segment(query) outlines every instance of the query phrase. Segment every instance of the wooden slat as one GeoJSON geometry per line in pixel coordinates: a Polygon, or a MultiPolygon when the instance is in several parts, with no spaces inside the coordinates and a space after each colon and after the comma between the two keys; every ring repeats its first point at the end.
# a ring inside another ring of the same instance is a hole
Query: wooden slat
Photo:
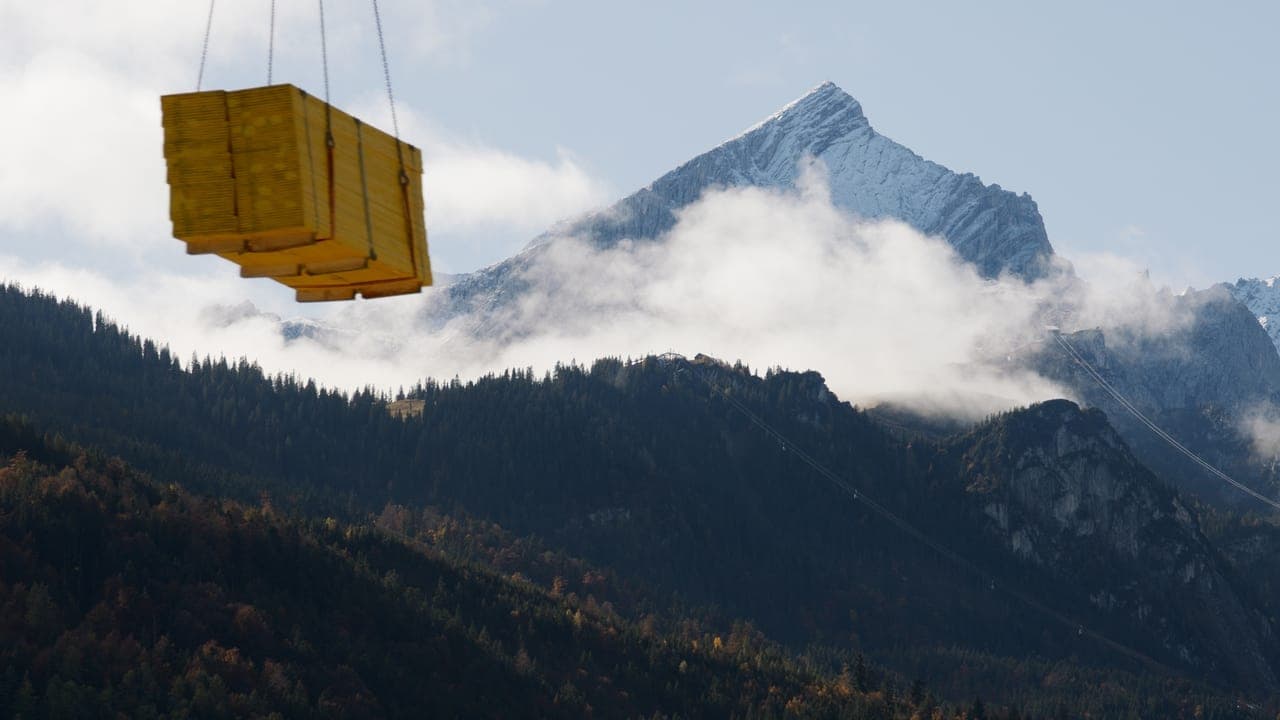
{"type": "Polygon", "coordinates": [[[343,301],[354,300],[356,293],[356,287],[344,287],[342,288],[300,289],[296,290],[296,301],[301,303],[312,302],[343,301]]]}
{"type": "MultiPolygon", "coordinates": [[[[245,256],[269,256],[275,253],[292,248],[304,247],[316,243],[315,236],[306,229],[294,228],[278,228],[269,232],[248,236],[243,233],[221,234],[184,238],[188,246],[188,254],[219,254],[233,262],[242,263],[245,256]]],[[[286,262],[278,259],[264,261],[273,264],[280,264],[286,262]]]]}
{"type": "Polygon", "coordinates": [[[346,258],[326,261],[319,261],[310,263],[305,266],[302,273],[309,276],[321,276],[360,270],[367,268],[369,264],[368,258],[346,258]]]}
{"type": "Polygon", "coordinates": [[[161,97],[162,123],[164,131],[166,156],[171,149],[195,145],[212,144],[228,149],[229,131],[226,121],[226,93],[222,91],[210,91],[199,93],[188,93],[161,97]]]}
{"type": "Polygon", "coordinates": [[[216,233],[234,232],[238,229],[232,183],[229,178],[221,181],[187,184],[173,187],[170,196],[170,216],[174,226],[175,234],[179,237],[216,233]]]}
{"type": "Polygon", "coordinates": [[[240,274],[242,278],[279,278],[299,275],[302,271],[301,267],[295,264],[273,265],[253,265],[241,263],[240,274]]]}
{"type": "Polygon", "coordinates": [[[188,185],[192,184],[224,181],[231,184],[233,178],[232,156],[223,148],[220,152],[215,149],[199,148],[176,150],[171,152],[166,159],[166,180],[171,185],[188,185]]]}
{"type": "Polygon", "coordinates": [[[420,293],[422,288],[422,283],[416,279],[397,282],[365,286],[360,287],[360,294],[368,299],[420,293]]]}

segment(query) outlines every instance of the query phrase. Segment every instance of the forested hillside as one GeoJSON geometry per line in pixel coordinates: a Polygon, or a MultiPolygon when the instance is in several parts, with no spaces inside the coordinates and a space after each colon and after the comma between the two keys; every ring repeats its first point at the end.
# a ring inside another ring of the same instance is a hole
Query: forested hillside
{"type": "MultiPolygon", "coordinates": [[[[322,712],[320,693],[341,666],[351,668],[378,703],[372,714],[398,714],[418,700],[396,681],[373,687],[381,643],[399,643],[393,624],[351,630],[332,642],[322,618],[332,612],[398,618],[430,635],[459,623],[486,670],[529,707],[580,708],[547,704],[576,672],[628,693],[629,706],[592,679],[565,692],[607,716],[683,712],[720,716],[768,708],[774,694],[750,695],[749,687],[776,685],[811,708],[862,707],[863,691],[882,691],[887,713],[911,713],[911,682],[964,709],[979,695],[1000,712],[1108,716],[1249,716],[1251,701],[1273,696],[1277,646],[1259,588],[1204,537],[1189,508],[1136,463],[1102,417],[1064,403],[1011,414],[944,441],[896,438],[870,417],[833,397],[815,373],[771,372],[762,377],[714,362],[661,358],[560,368],[544,377],[518,371],[469,383],[425,383],[410,393],[424,403],[421,415],[395,417],[375,392],[345,396],[294,378],[270,378],[243,362],[177,359],[83,308],[7,287],[0,296],[0,412],[19,414],[55,445],[67,441],[123,458],[150,478],[75,454],[59,456],[30,434],[9,444],[43,465],[10,464],[6,518],[21,517],[13,538],[70,532],[49,507],[57,477],[101,519],[84,523],[130,537],[152,534],[119,504],[146,518],[172,506],[190,506],[188,531],[221,537],[197,564],[207,573],[163,582],[219,585],[220,607],[251,604],[277,634],[296,624],[314,651],[289,677],[307,678],[309,711],[322,712]],[[1060,482],[1046,491],[1075,496],[1093,491],[1082,479],[1106,477],[1113,501],[1135,498],[1183,522],[1133,519],[1086,501],[1065,516],[1040,515],[1013,489],[1030,486],[1029,457],[1060,482]],[[640,691],[686,658],[673,650],[744,649],[770,646],[771,663],[708,665],[706,687],[640,691]],[[971,566],[939,552],[834,486],[802,458],[808,457],[971,566]],[[1164,562],[1196,563],[1211,590],[1190,592],[1165,578],[1164,562]],[[591,639],[562,633],[561,621],[579,611],[609,621],[591,639]],[[841,677],[861,653],[889,669],[863,672],[845,697],[841,677]],[[1144,538],[1173,555],[1129,556],[1130,536],[1144,538]],[[303,573],[351,591],[318,600],[303,573]],[[279,552],[253,544],[277,545],[307,562],[279,573],[279,552]],[[440,605],[429,600],[444,575],[461,578],[440,605]],[[546,618],[548,630],[503,620],[515,612],[546,618]],[[733,402],[756,414],[787,440],[765,435],[733,402]],[[537,672],[512,672],[521,641],[537,672]],[[1244,628],[1258,637],[1243,660],[1234,634],[1244,628]],[[1219,600],[1239,611],[1206,626],[1219,600]],[[1021,529],[1037,553],[1025,553],[1021,529]]],[[[66,558],[32,559],[62,595],[54,626],[74,631],[95,603],[107,573],[80,590],[67,590],[66,558]]],[[[143,586],[185,562],[181,544],[156,548],[132,585],[161,602],[161,589],[143,586]]],[[[249,653],[243,636],[193,633],[187,638],[249,653]]],[[[1219,514],[1214,533],[1236,537],[1247,527],[1232,515],[1219,514]]],[[[32,587],[36,576],[8,577],[5,587],[32,587]]],[[[411,663],[430,669],[441,657],[422,653],[411,663]]],[[[35,668],[35,651],[13,667],[35,668]]]]}
{"type": "Polygon", "coordinates": [[[648,716],[652,715],[841,717],[907,717],[910,698],[889,699],[838,677],[823,678],[787,659],[777,648],[746,632],[702,644],[631,623],[608,608],[452,560],[372,528],[281,518],[269,508],[194,497],[173,486],[159,487],[120,462],[33,442],[29,428],[0,424],[0,560],[0,715],[7,717],[388,717],[648,716]]]}

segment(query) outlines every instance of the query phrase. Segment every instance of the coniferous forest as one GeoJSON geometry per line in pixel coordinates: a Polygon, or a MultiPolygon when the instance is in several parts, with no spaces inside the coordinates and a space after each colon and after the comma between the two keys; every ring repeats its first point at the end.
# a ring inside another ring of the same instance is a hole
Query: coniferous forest
{"type": "Polygon", "coordinates": [[[1275,717],[1276,601],[1268,576],[1276,554],[1238,548],[1280,548],[1280,533],[1260,518],[1207,508],[1177,494],[1110,443],[1106,417],[1064,402],[1006,414],[945,437],[888,424],[833,397],[817,373],[750,370],[702,358],[605,359],[540,375],[520,369],[466,383],[426,381],[404,393],[421,412],[392,413],[394,399],[370,390],[347,395],[296,377],[270,377],[246,361],[178,357],[81,306],[10,287],[0,289],[0,645],[0,715],[18,717],[837,717],[844,718],[1275,717]],[[1123,480],[1126,496],[1193,517],[1134,529],[1147,543],[1211,573],[1213,592],[1228,594],[1240,618],[1214,619],[1203,603],[1179,595],[1147,556],[1119,553],[1098,534],[1061,546],[1041,519],[1005,509],[1016,458],[1035,457],[1047,423],[1058,423],[1098,456],[1072,455],[1123,480]],[[1215,629],[1226,621],[1258,630],[1248,656],[1215,629]],[[999,530],[1019,522],[1036,552],[1009,545],[999,530]],[[863,494],[854,498],[817,467],[863,494]]]}

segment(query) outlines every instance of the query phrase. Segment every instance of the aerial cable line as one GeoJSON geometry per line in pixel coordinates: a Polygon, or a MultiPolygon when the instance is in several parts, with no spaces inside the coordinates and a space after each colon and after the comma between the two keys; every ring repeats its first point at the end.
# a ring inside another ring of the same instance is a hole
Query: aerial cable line
{"type": "MultiPolygon", "coordinates": [[[[1179,673],[1143,653],[1111,639],[1020,591],[997,581],[997,577],[954,551],[942,545],[887,508],[857,489],[840,476],[811,456],[717,384],[706,377],[679,353],[666,354],[680,358],[690,370],[690,374],[728,402],[770,438],[780,443],[785,451],[791,451],[813,470],[839,490],[870,509],[882,518],[931,549],[950,562],[986,582],[992,590],[1000,590],[1017,601],[1083,636],[1087,636],[1103,646],[1161,672],[1175,676],[1179,673]]],[[[686,368],[680,367],[677,374],[686,368]]]]}
{"type": "Polygon", "coordinates": [[[1213,476],[1218,478],[1276,510],[1280,510],[1280,503],[1243,484],[1208,462],[1167,433],[1143,413],[1110,383],[1059,333],[1053,333],[1057,343],[1114,399],[1152,432],[1213,476]]]}

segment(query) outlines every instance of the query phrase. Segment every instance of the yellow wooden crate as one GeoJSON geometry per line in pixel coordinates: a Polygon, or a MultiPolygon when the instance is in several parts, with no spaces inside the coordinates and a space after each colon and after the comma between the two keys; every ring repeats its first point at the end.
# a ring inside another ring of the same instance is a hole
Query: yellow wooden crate
{"type": "Polygon", "coordinates": [[[167,179],[171,188],[170,212],[175,236],[186,242],[190,253],[215,253],[240,265],[243,277],[270,277],[296,290],[299,301],[350,299],[357,293],[370,298],[418,291],[432,282],[424,217],[421,152],[287,84],[235,91],[211,91],[162,97],[167,179]],[[334,140],[327,143],[326,127],[334,140]]]}

